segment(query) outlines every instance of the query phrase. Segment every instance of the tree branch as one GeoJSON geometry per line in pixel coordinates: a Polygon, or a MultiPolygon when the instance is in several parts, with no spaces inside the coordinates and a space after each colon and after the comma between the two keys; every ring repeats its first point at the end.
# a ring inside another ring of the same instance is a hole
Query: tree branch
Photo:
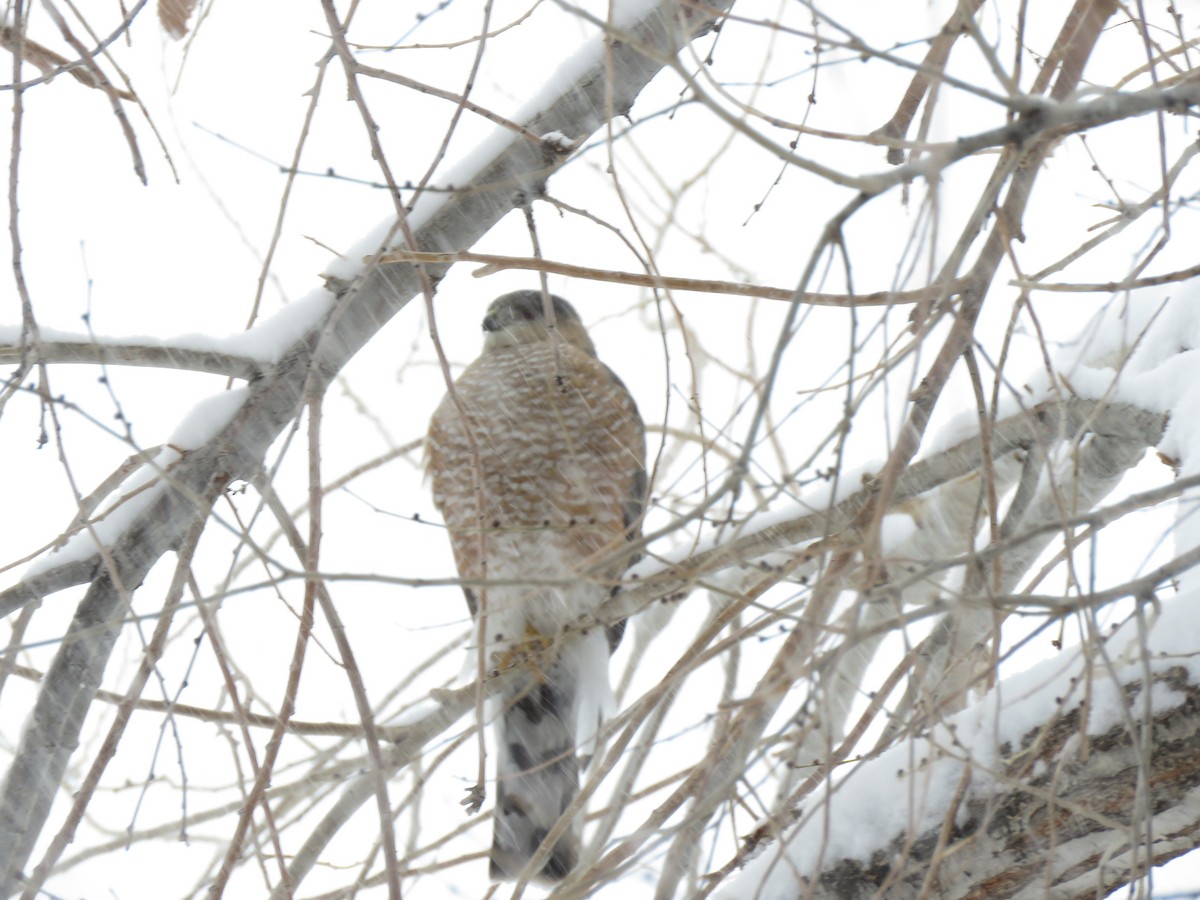
{"type": "Polygon", "coordinates": [[[61,363],[115,365],[187,370],[250,380],[260,376],[269,364],[248,356],[210,350],[199,350],[160,344],[118,343],[99,342],[81,335],[77,340],[41,340],[24,345],[0,345],[0,364],[18,363],[28,356],[41,363],[52,364],[61,363]]]}
{"type": "MultiPolygon", "coordinates": [[[[960,745],[917,748],[918,770],[897,772],[891,755],[873,763],[898,790],[893,797],[875,791],[876,804],[906,803],[908,797],[921,796],[932,778],[949,785],[970,768],[970,785],[957,810],[942,808],[922,817],[934,824],[890,835],[875,848],[851,857],[833,852],[813,870],[798,871],[780,853],[797,853],[802,830],[766,852],[722,897],[746,896],[857,899],[884,895],[899,900],[931,895],[977,899],[1018,896],[1025,889],[1061,900],[1101,897],[1159,865],[1200,845],[1200,683],[1181,666],[1155,675],[1155,689],[1172,699],[1153,715],[1149,759],[1144,758],[1140,738],[1125,723],[1088,735],[1088,709],[1077,697],[1043,724],[1026,732],[1017,746],[1002,745],[993,769],[960,745]],[[1153,822],[1138,823],[1135,799],[1143,765],[1153,822]],[[951,817],[946,846],[938,846],[943,814],[951,817]],[[932,885],[922,892],[930,868],[937,868],[932,885]],[[756,884],[769,879],[771,888],[756,895],[756,884]],[[1144,835],[1153,834],[1152,847],[1145,847],[1144,835]]],[[[1130,679],[1118,687],[1128,705],[1142,694],[1143,682],[1130,679]]],[[[864,766],[850,778],[872,778],[871,766],[864,766]]],[[[836,790],[816,805],[839,805],[836,790]]]]}

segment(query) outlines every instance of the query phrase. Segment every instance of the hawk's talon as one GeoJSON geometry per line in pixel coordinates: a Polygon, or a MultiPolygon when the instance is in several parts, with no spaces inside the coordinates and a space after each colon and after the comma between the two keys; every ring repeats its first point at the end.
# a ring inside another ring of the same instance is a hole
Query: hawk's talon
{"type": "Polygon", "coordinates": [[[528,667],[533,672],[537,683],[546,684],[548,679],[540,664],[541,657],[555,644],[555,639],[538,631],[531,625],[527,624],[523,638],[503,651],[494,651],[492,657],[496,664],[496,672],[504,672],[520,666],[528,667]]]}
{"type": "Polygon", "coordinates": [[[478,783],[468,788],[466,797],[460,801],[461,805],[465,807],[467,814],[472,815],[478,813],[486,797],[486,792],[483,783],[478,783]]]}

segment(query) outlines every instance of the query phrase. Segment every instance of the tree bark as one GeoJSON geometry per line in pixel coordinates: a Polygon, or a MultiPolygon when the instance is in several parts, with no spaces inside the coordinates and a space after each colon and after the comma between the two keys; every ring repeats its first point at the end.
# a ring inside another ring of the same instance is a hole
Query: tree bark
{"type": "MultiPolygon", "coordinates": [[[[898,900],[921,897],[951,897],[975,900],[1029,896],[1067,900],[1101,897],[1200,844],[1200,684],[1184,667],[1176,667],[1154,676],[1156,691],[1168,687],[1179,704],[1153,715],[1147,753],[1143,753],[1141,729],[1142,682],[1133,680],[1123,685],[1131,718],[1099,734],[1089,734],[1082,703],[1028,733],[1018,747],[1000,747],[1000,770],[989,773],[976,770],[957,810],[947,811],[952,820],[918,832],[897,834],[864,859],[829,860],[792,894],[766,890],[760,896],[847,900],[884,896],[898,900]]],[[[907,793],[901,788],[891,799],[901,802],[907,793]]],[[[751,887],[742,896],[759,896],[751,887]]]]}

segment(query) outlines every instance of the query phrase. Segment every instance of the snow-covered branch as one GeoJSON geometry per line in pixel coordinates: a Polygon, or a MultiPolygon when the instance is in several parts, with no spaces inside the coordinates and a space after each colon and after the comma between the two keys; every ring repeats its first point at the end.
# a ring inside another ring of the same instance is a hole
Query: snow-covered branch
{"type": "MultiPolygon", "coordinates": [[[[630,575],[637,584],[629,585],[604,612],[605,622],[632,615],[649,602],[688,591],[698,580],[732,567],[753,566],[761,557],[823,538],[846,539],[846,533],[874,497],[876,486],[872,477],[863,476],[861,489],[841,498],[809,499],[799,508],[772,513],[767,524],[757,517],[743,534],[715,545],[691,549],[679,558],[660,557],[642,562],[630,575]]],[[[1166,416],[1125,404],[1114,404],[1074,397],[1064,402],[1049,401],[990,425],[989,445],[993,459],[1037,448],[1043,453],[1063,441],[1080,441],[1090,434],[1112,440],[1129,454],[1131,445],[1143,450],[1159,442],[1166,426],[1166,416]]],[[[929,497],[916,504],[917,498],[963,477],[979,473],[984,464],[984,437],[977,434],[914,462],[901,477],[885,515],[893,511],[912,516],[917,530],[934,527],[929,497]]],[[[967,534],[962,529],[963,522],[952,518],[955,525],[946,530],[939,529],[929,542],[944,552],[947,537],[961,542],[967,534]]],[[[978,486],[970,498],[971,509],[977,504],[978,486]]],[[[1060,519],[1073,513],[1058,509],[1060,519]]]]}
{"type": "Polygon", "coordinates": [[[831,787],[807,798],[795,812],[802,823],[778,842],[744,848],[754,860],[720,897],[798,898],[953,897],[1048,896],[1062,899],[1102,896],[1200,843],[1200,684],[1188,639],[1177,633],[1195,596],[1172,599],[1141,636],[1133,623],[1095,648],[1048,661],[1003,685],[978,704],[938,726],[929,737],[907,742],[836,777],[831,787]],[[850,826],[820,832],[829,821],[850,826]]]}

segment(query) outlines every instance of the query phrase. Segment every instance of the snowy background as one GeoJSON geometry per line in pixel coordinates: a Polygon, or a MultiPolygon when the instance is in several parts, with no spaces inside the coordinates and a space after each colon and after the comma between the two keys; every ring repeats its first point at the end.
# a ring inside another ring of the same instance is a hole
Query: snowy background
{"type": "MultiPolygon", "coordinates": [[[[826,305],[682,288],[661,290],[551,270],[546,285],[578,307],[604,359],[630,387],[648,424],[653,485],[641,582],[662,578],[672,598],[636,615],[611,668],[623,712],[608,741],[630,740],[610,770],[596,765],[590,824],[598,875],[571,897],[803,897],[807,878],[844,857],[866,861],[901,834],[938,829],[962,796],[987,797],[1022,739],[1087,698],[1078,740],[1140,726],[1190,698],[1163,682],[1128,695],[1120,687],[1175,670],[1200,684],[1195,560],[1200,532],[1188,480],[1200,474],[1196,182],[1196,117],[1112,98],[1194,88],[1200,6],[1112,14],[1074,92],[1057,105],[1027,98],[1064,25],[1066,8],[983,2],[907,132],[912,170],[902,179],[872,135],[891,118],[956,3],[773,4],[751,0],[657,75],[630,110],[584,140],[532,207],[537,247],[522,210],[510,212],[475,245],[446,248],[609,271],[833,294],[826,305]],[[967,276],[993,233],[1010,237],[985,289],[967,360],[956,361],[918,442],[933,490],[903,495],[865,525],[830,510],[869,496],[912,434],[912,411],[953,331],[953,302],[855,304],[847,300],[967,276]],[[1028,473],[1060,519],[1001,590],[973,583],[971,553],[993,547],[1028,473]],[[789,675],[736,777],[666,807],[676,789],[710,778],[714,753],[781,664],[789,675]],[[994,425],[1071,404],[1075,431],[946,474],[994,425]],[[906,689],[935,698],[921,643],[943,623],[985,630],[959,648],[978,670],[930,709],[905,701],[906,689]],[[1002,129],[1040,104],[1067,124],[1016,152],[1000,138],[964,155],[959,139],[1002,129]],[[1079,467],[1090,446],[1118,430],[1128,462],[1101,491],[1079,467]],[[1006,185],[1032,171],[1034,188],[1019,223],[997,214],[1006,185]],[[1082,135],[1080,109],[1108,102],[1118,111],[1082,135]],[[664,575],[693,560],[700,567],[685,588],[664,575]],[[771,836],[742,858],[743,839],[765,823],[771,836]],[[787,799],[817,772],[798,807],[787,799]],[[789,670],[780,650],[804,646],[789,670]]],[[[75,60],[53,11],[88,48],[129,21],[96,64],[135,104],[64,74],[14,92],[9,200],[15,274],[0,283],[1,451],[0,590],[91,560],[145,519],[172,472],[237,421],[256,383],[335,308],[323,276],[354,277],[396,221],[388,177],[409,205],[414,184],[429,183],[410,223],[418,229],[501,148],[512,133],[420,84],[522,123],[605,54],[599,23],[636,24],[647,4],[450,0],[425,7],[368,1],[338,6],[355,60],[403,78],[358,77],[355,103],[323,4],[201,3],[180,41],[166,36],[151,6],[45,4],[26,10],[28,39],[75,60]],[[122,109],[146,172],[143,185],[114,102],[122,109]],[[31,340],[51,364],[17,370],[31,340]]],[[[468,684],[469,617],[423,476],[421,438],[446,382],[421,295],[373,331],[323,393],[318,481],[312,481],[308,412],[298,406],[263,458],[263,483],[239,474],[216,501],[147,686],[115,749],[102,747],[169,597],[178,556],[167,552],[131,590],[113,656],[25,871],[54,856],[49,897],[202,896],[221,868],[280,708],[296,703],[270,779],[270,818],[258,809],[225,896],[264,897],[368,764],[361,718],[333,626],[320,612],[290,693],[306,568],[279,524],[280,507],[308,541],[310,489],[322,485],[320,568],[380,727],[425,721],[444,689],[468,684]],[[52,847],[95,763],[103,768],[69,846],[52,847]]],[[[473,718],[448,723],[387,785],[405,898],[507,896],[486,879],[490,808],[471,818],[458,806],[479,766],[473,718]]],[[[0,752],[18,758],[26,719],[90,576],[5,619],[0,752]]],[[[485,306],[504,291],[539,286],[536,271],[464,261],[450,267],[431,307],[451,375],[476,356],[485,306]]],[[[371,800],[338,827],[296,896],[387,896],[379,848],[380,814],[371,800]]],[[[1131,847],[1090,849],[1117,862],[1153,831],[1196,835],[1183,795],[1175,824],[1133,817],[1131,847]]],[[[1200,890],[1198,863],[1186,855],[1141,884],[1158,895],[1200,890]]],[[[1092,865],[1057,895],[1097,890],[1092,865]]],[[[38,78],[29,60],[8,81],[38,78]]]]}

